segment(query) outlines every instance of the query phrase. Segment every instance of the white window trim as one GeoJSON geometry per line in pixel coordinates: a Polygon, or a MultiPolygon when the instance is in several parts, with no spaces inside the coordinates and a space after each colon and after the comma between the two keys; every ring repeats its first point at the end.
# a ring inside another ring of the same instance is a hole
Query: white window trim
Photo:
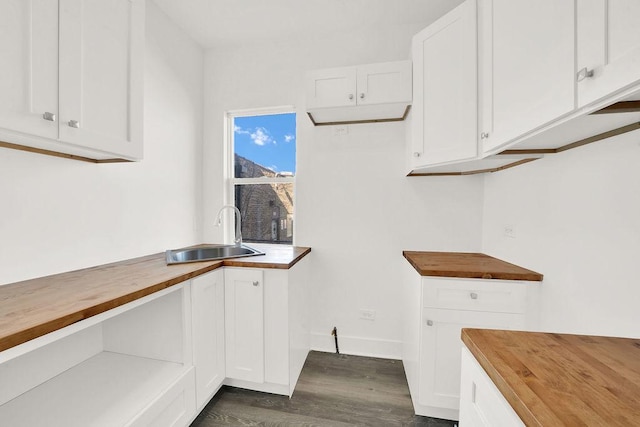
{"type": "MultiPolygon", "coordinates": [[[[269,115],[293,113],[297,115],[295,107],[291,105],[251,109],[236,110],[226,111],[224,121],[224,137],[225,143],[223,159],[224,163],[223,167],[224,179],[223,200],[225,205],[235,206],[235,198],[234,185],[262,184],[271,184],[294,183],[294,200],[297,200],[297,187],[295,184],[295,176],[291,177],[277,177],[271,178],[267,177],[255,178],[234,178],[234,133],[233,121],[236,117],[269,115]]],[[[223,233],[225,245],[233,242],[235,231],[235,218],[232,214],[231,210],[227,209],[223,214],[223,223],[224,229],[223,233]]],[[[293,244],[295,245],[296,234],[295,229],[297,221],[293,221],[294,228],[293,233],[293,244]]],[[[296,131],[296,144],[297,142],[297,129],[296,131]]],[[[296,160],[296,170],[297,168],[297,158],[296,160]]]]}

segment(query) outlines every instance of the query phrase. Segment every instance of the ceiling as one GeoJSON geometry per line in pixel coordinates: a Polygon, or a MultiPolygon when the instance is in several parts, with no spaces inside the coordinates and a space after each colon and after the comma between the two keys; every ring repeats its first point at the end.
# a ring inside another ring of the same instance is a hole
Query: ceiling
{"type": "Polygon", "coordinates": [[[203,47],[207,48],[270,41],[281,41],[293,38],[300,38],[351,31],[360,28],[388,26],[417,23],[426,26],[462,2],[464,0],[154,0],[157,5],[175,22],[203,47]]]}

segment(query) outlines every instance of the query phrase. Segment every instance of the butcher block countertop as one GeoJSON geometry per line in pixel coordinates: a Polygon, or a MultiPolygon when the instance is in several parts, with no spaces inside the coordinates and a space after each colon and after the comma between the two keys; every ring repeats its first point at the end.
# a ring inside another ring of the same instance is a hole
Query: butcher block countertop
{"type": "Polygon", "coordinates": [[[165,252],[99,266],[0,286],[0,352],[77,322],[125,304],[218,268],[225,266],[288,269],[310,252],[311,248],[277,245],[249,244],[266,254],[261,256],[182,264],[166,265],[165,252]]]}
{"type": "Polygon", "coordinates": [[[529,426],[640,426],[640,339],[634,339],[550,333],[473,329],[462,329],[462,340],[527,427],[529,426]]]}
{"type": "Polygon", "coordinates": [[[439,252],[403,251],[403,255],[421,276],[431,276],[465,278],[496,279],[534,281],[542,281],[544,275],[518,266],[481,253],[439,252]]]}

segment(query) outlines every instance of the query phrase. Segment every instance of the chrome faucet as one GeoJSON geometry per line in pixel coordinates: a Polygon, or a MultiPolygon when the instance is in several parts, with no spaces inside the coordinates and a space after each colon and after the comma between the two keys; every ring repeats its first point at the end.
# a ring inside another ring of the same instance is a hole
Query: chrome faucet
{"type": "Polygon", "coordinates": [[[230,205],[225,205],[218,211],[217,218],[215,224],[216,226],[220,226],[222,221],[222,212],[226,209],[231,209],[235,210],[236,218],[236,227],[234,241],[235,246],[242,246],[241,221],[241,214],[238,208],[234,206],[230,205]]]}

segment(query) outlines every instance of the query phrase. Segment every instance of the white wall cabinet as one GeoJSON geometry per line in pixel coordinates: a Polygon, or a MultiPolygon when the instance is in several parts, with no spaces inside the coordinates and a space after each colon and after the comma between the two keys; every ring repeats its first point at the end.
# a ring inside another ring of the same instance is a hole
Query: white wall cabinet
{"type": "Polygon", "coordinates": [[[574,110],[575,104],[574,97],[575,7],[573,1],[544,0],[533,2],[522,0],[479,0],[480,26],[480,76],[481,121],[480,134],[484,152],[494,152],[513,140],[574,110]]]}
{"type": "Polygon", "coordinates": [[[309,71],[306,77],[306,98],[308,113],[315,125],[323,124],[346,123],[374,121],[399,120],[403,119],[412,100],[411,85],[411,61],[406,61],[369,64],[354,67],[346,67],[309,71]]]}
{"type": "Polygon", "coordinates": [[[640,81],[640,2],[633,0],[577,0],[577,67],[576,74],[578,107],[583,107],[608,95],[640,81]]]}
{"type": "Polygon", "coordinates": [[[0,43],[3,52],[8,52],[0,76],[0,140],[13,144],[100,160],[119,158],[134,160],[142,158],[142,138],[144,27],[144,0],[70,0],[22,2],[11,0],[1,0],[0,7],[3,24],[10,30],[0,43]]]}
{"type": "Polygon", "coordinates": [[[50,426],[124,425],[139,426],[184,426],[190,422],[195,413],[195,388],[191,346],[191,320],[189,287],[180,284],[82,321],[0,353],[0,425],[21,426],[45,425],[50,426]]]}
{"type": "Polygon", "coordinates": [[[307,356],[310,346],[308,313],[309,295],[308,279],[309,269],[308,259],[304,258],[289,269],[225,268],[225,322],[226,344],[226,385],[291,396],[307,356]]]}
{"type": "Polygon", "coordinates": [[[407,262],[404,278],[404,314],[403,361],[415,412],[419,415],[458,420],[460,400],[460,351],[463,345],[460,337],[461,329],[468,327],[506,329],[526,329],[529,322],[526,316],[527,302],[530,297],[529,288],[533,286],[530,282],[480,279],[464,279],[437,277],[421,277],[407,262]]]}
{"type": "MultiPolygon", "coordinates": [[[[0,68],[0,128],[50,139],[58,139],[58,127],[56,122],[44,119],[43,115],[47,113],[58,116],[58,1],[47,1],[1,0],[0,5],[0,24],[3,34],[0,38],[0,50],[3,64],[0,68]]],[[[4,134],[0,134],[2,138],[7,139],[4,134]]]]}
{"type": "Polygon", "coordinates": [[[589,120],[588,114],[620,101],[637,101],[640,97],[640,3],[633,0],[581,0],[575,1],[477,0],[477,13],[475,0],[469,0],[415,36],[413,42],[414,78],[414,104],[408,146],[410,175],[435,175],[495,171],[491,164],[500,164],[497,170],[535,159],[529,155],[562,151],[573,144],[613,130],[635,122],[631,115],[589,120]],[[508,154],[521,156],[520,160],[512,161],[498,154],[508,149],[516,151],[508,154]],[[477,127],[475,137],[470,133],[477,127]]]}
{"type": "Polygon", "coordinates": [[[478,154],[478,129],[477,124],[478,110],[477,87],[477,15],[476,0],[467,1],[416,35],[412,39],[413,82],[412,141],[410,147],[410,169],[451,162],[477,158],[478,154]]]}
{"type": "Polygon", "coordinates": [[[468,349],[464,346],[461,351],[460,418],[461,427],[469,426],[480,427],[519,427],[525,425],[512,408],[468,349]]]}
{"type": "Polygon", "coordinates": [[[223,384],[225,377],[225,324],[224,273],[222,268],[192,279],[191,283],[193,346],[193,360],[195,368],[196,401],[199,411],[211,399],[223,384]]]}

